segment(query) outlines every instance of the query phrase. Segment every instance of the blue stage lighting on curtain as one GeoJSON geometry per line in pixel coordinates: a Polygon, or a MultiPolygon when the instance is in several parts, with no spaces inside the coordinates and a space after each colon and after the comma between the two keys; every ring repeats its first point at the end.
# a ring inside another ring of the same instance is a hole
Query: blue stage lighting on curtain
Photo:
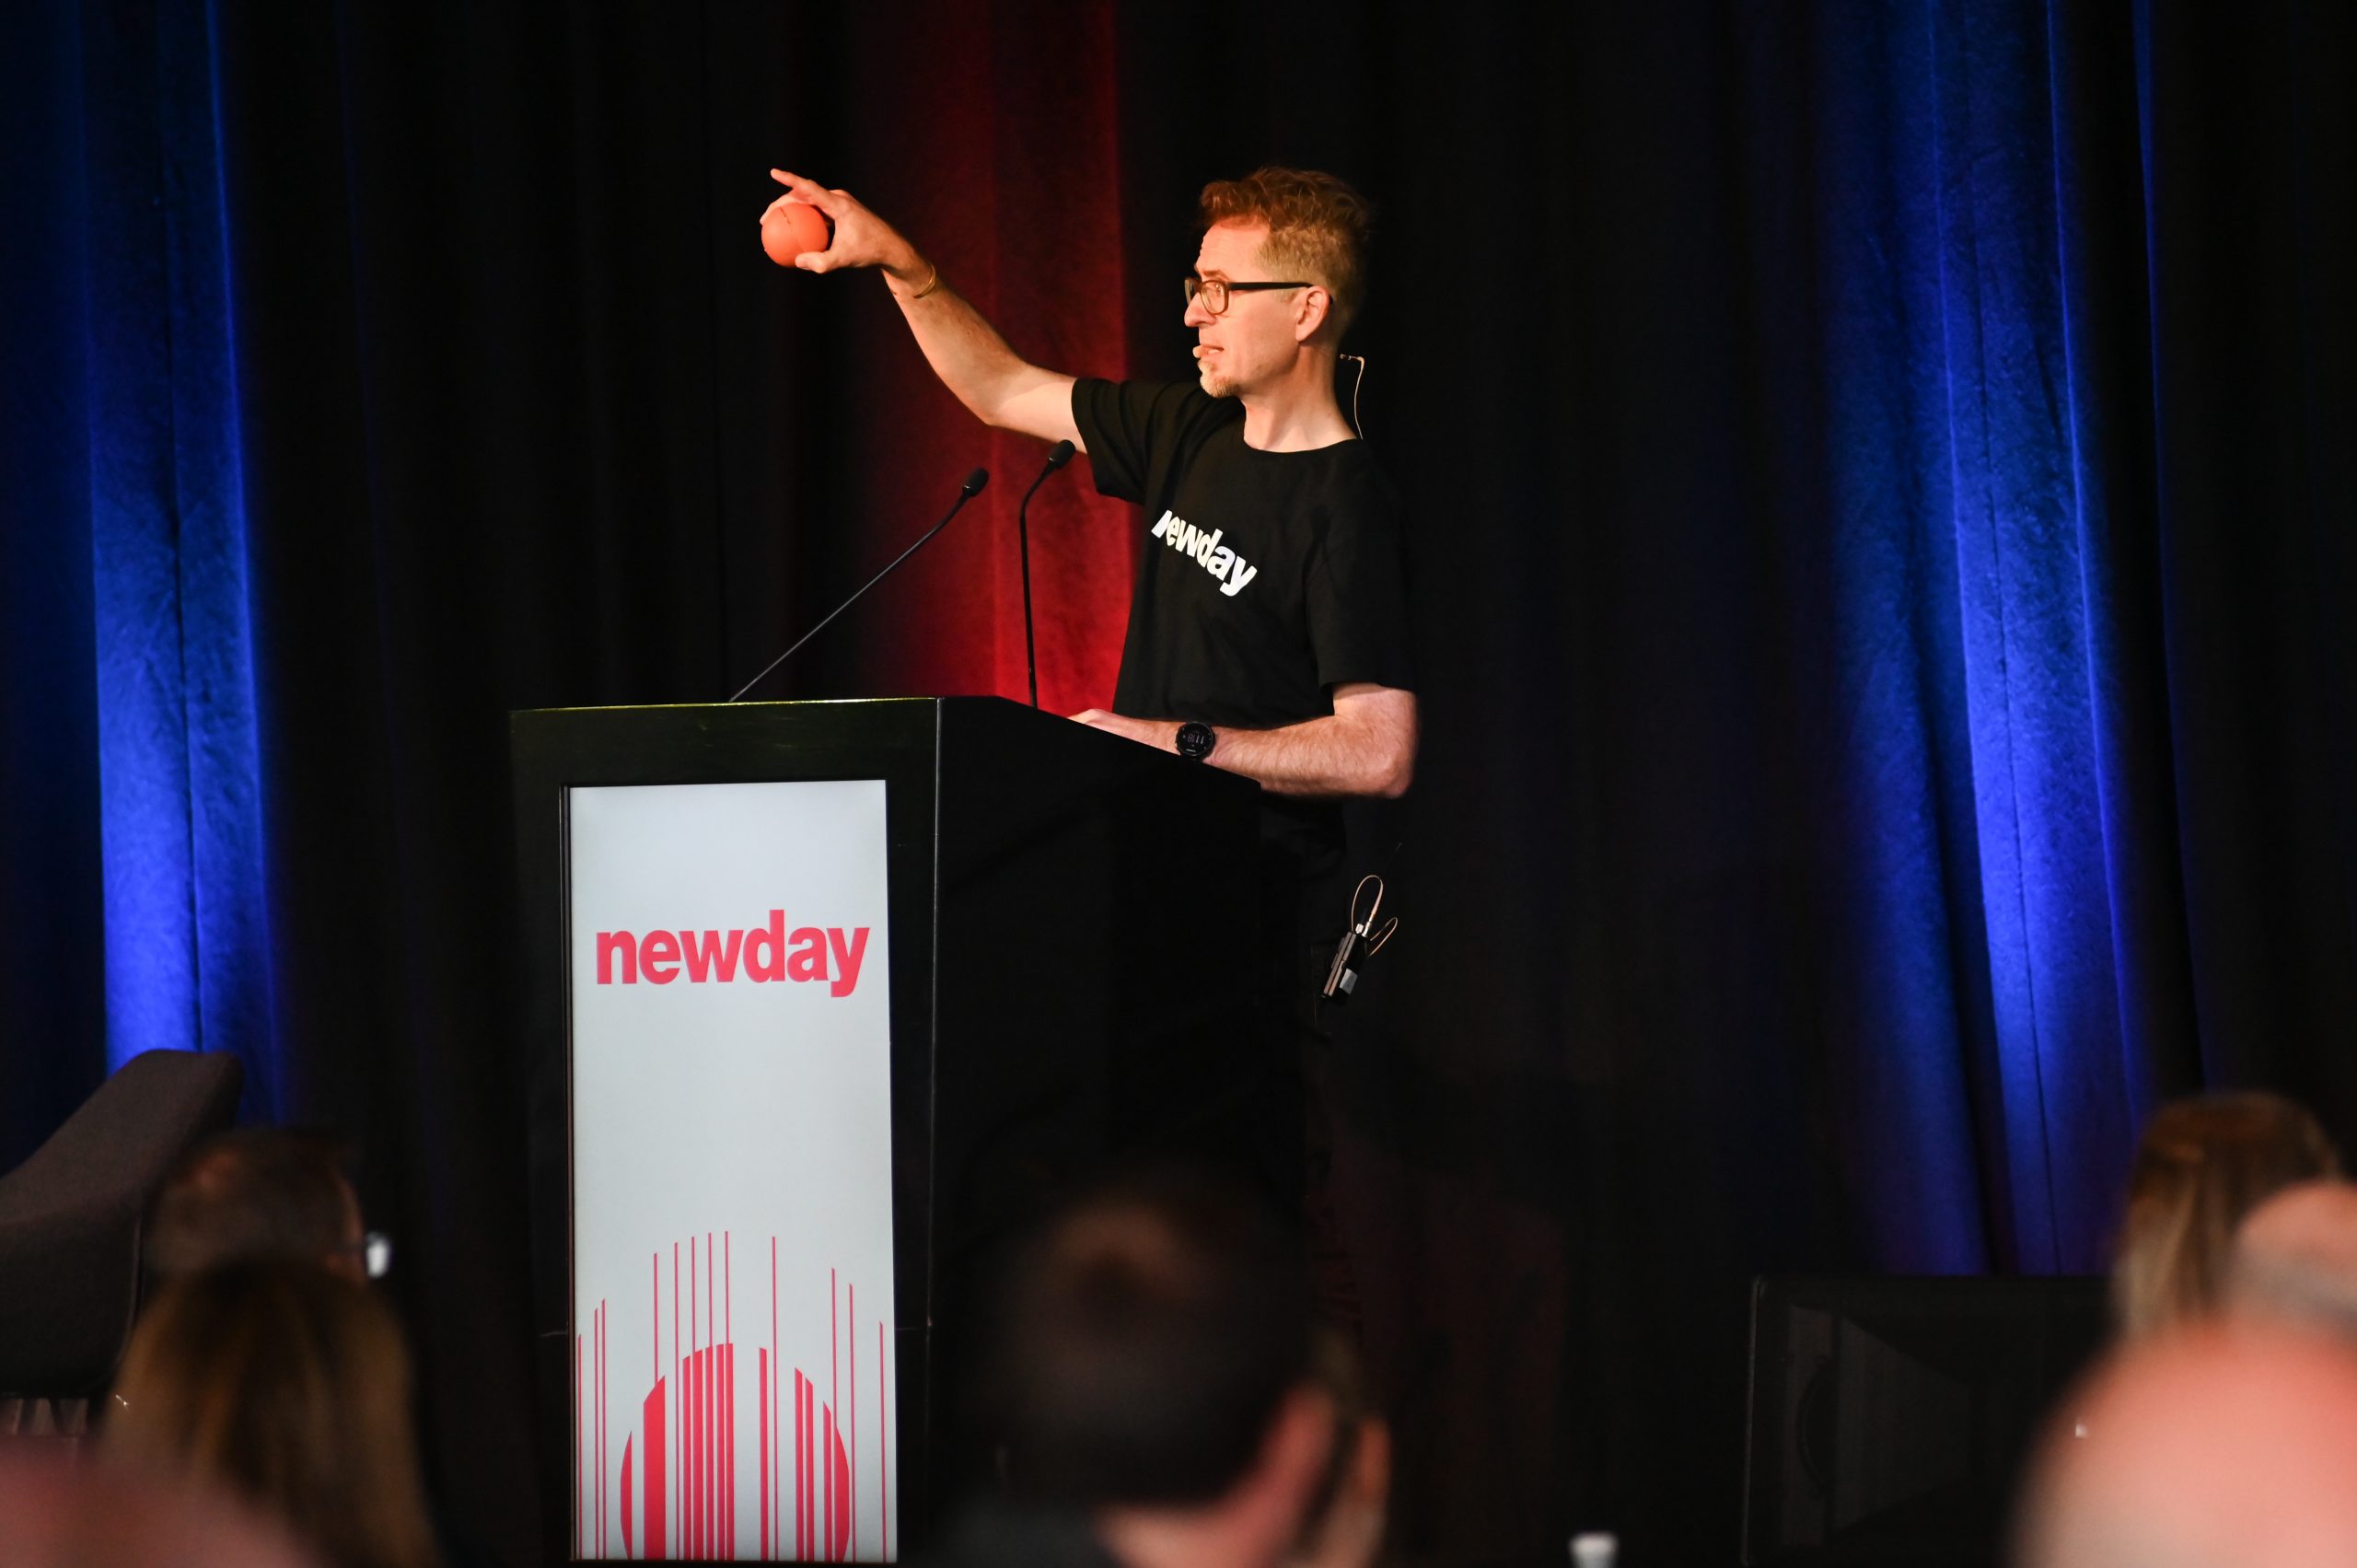
{"type": "MultiPolygon", "coordinates": [[[[1877,1266],[1913,1271],[2102,1268],[2136,1129],[2153,1098],[2146,970],[2168,969],[2170,935],[2137,924],[2171,873],[2164,803],[2123,797],[2132,772],[2149,796],[2155,768],[2127,765],[2136,660],[2117,622],[2115,580],[2121,552],[2149,547],[2152,517],[2116,505],[2107,477],[2121,465],[2077,354],[2092,311],[2078,185],[2083,127],[2068,113],[2069,35],[2049,6],[1927,1],[1809,23],[1813,49],[1805,134],[1815,213],[1795,275],[1817,292],[1814,309],[1764,329],[1819,335],[1779,347],[1787,364],[1820,355],[1822,384],[1782,418],[1781,488],[1823,498],[1827,593],[1844,725],[1836,776],[1852,898],[1866,933],[1836,1029],[1862,1044],[1844,1063],[1862,1224],[1877,1266]]],[[[1769,189],[1791,188],[1774,150],[1755,154],[1769,189]]]]}
{"type": "Polygon", "coordinates": [[[2069,122],[2058,112],[2053,87],[2066,65],[2049,11],[2013,7],[2003,19],[1964,5],[1940,7],[1935,31],[1940,310],[1948,389],[1947,451],[1982,897],[2016,1248],[2024,1267],[2049,1270],[2099,1267],[2142,1097],[2123,1031],[2124,965],[2112,891],[2127,868],[2113,865],[2112,807],[2121,719],[2113,695],[2110,524],[2073,348],[2087,286],[2073,266],[2075,167],[2069,122]]]}
{"type": "Polygon", "coordinates": [[[249,1111],[273,1111],[264,853],[245,507],[239,459],[235,342],[211,17],[205,5],[178,3],[140,13],[153,29],[113,29],[101,48],[86,33],[91,271],[88,277],[90,458],[110,1065],[157,1048],[235,1050],[250,1061],[249,1111]]]}
{"type": "Polygon", "coordinates": [[[1951,543],[1945,516],[1946,412],[1938,313],[1931,60],[1921,18],[1893,8],[1869,26],[1817,29],[1808,78],[1829,86],[1810,102],[1809,142],[1757,152],[1762,182],[1781,183],[1785,157],[1822,159],[1807,224],[1775,263],[1815,291],[1811,309],[1774,317],[1780,361],[1816,367],[1816,383],[1762,413],[1780,422],[1778,489],[1820,509],[1794,525],[1825,540],[1820,599],[1829,695],[1841,717],[1823,807],[1860,945],[1846,958],[1832,1035],[1850,1042],[1838,1085],[1864,1255],[1878,1268],[1920,1274],[1977,1272],[2004,1257],[2003,1194],[1988,1191],[1973,1110],[1980,908],[1970,860],[1971,811],[1955,779],[1965,773],[1951,543]]]}

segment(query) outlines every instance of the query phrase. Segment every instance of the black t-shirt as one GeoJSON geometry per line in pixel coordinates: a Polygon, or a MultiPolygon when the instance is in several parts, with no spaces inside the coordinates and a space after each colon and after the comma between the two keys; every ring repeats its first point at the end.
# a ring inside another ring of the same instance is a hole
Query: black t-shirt
{"type": "Polygon", "coordinates": [[[1146,527],[1113,708],[1130,717],[1195,720],[1235,727],[1271,728],[1330,714],[1332,688],[1359,681],[1411,689],[1399,497],[1359,440],[1305,452],[1264,452],[1245,444],[1241,403],[1207,395],[1192,383],[1077,381],[1072,405],[1101,494],[1144,505],[1146,527]]]}

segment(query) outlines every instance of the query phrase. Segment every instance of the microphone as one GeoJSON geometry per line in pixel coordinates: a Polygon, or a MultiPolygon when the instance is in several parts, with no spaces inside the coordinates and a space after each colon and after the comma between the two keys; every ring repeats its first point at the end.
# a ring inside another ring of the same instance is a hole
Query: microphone
{"type": "Polygon", "coordinates": [[[937,523],[751,679],[726,701],[732,703],[739,700],[840,615],[944,529],[964,505],[986,486],[989,477],[987,470],[979,467],[970,472],[961,484],[959,495],[937,523]]]}
{"type": "Polygon", "coordinates": [[[1039,703],[1028,545],[1028,505],[1032,496],[1051,475],[1069,462],[1075,453],[1074,442],[1061,439],[1050,450],[1044,467],[1026,493],[1018,508],[1018,528],[1028,670],[1030,703],[1037,710],[1039,703]]]}

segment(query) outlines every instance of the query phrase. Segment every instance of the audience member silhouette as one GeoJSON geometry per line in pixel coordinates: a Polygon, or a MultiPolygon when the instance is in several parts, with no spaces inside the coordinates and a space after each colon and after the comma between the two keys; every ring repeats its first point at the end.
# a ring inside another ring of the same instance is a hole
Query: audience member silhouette
{"type": "Polygon", "coordinates": [[[2357,1560],[2357,1353],[2328,1336],[2248,1325],[2210,1325],[2133,1341],[2086,1388],[2066,1401],[2041,1450],[2028,1491],[2019,1539],[2018,1568],[2313,1568],[2357,1560]]]}
{"type": "Polygon", "coordinates": [[[321,1134],[281,1129],[245,1129],[216,1135],[195,1149],[168,1180],[149,1215],[145,1246],[147,1267],[160,1277],[186,1274],[232,1260],[270,1257],[311,1259],[356,1282],[366,1276],[361,1207],[331,1142],[321,1134]]]}
{"type": "Polygon", "coordinates": [[[1289,1560],[1295,1568],[1364,1568],[1376,1559],[1386,1534],[1392,1450],[1388,1427],[1374,1407],[1353,1339],[1332,1325],[1321,1325],[1314,1353],[1314,1369],[1318,1384],[1333,1402],[1335,1436],[1318,1501],[1289,1560]]]}
{"type": "Polygon", "coordinates": [[[1158,1173],[1105,1188],[1065,1211],[1009,1269],[983,1400],[990,1425],[1001,1442],[1007,1498],[970,1514],[939,1555],[947,1563],[1120,1563],[1124,1568],[1269,1568],[1295,1558],[1360,1568],[1380,1536],[1381,1448],[1343,1363],[1319,1357],[1298,1245],[1270,1211],[1244,1192],[1188,1173],[1158,1173]]]}
{"type": "Polygon", "coordinates": [[[2123,1228],[2112,1274],[2113,1305],[2122,1336],[2131,1339],[2209,1317],[2221,1306],[2229,1252],[2237,1225],[2257,1204],[2285,1186],[2339,1173],[2337,1155],[2314,1119],[2294,1103],[2272,1094],[2247,1092],[2208,1096],[2174,1102],[2156,1110],[2144,1131],[2134,1159],[2123,1228]]]}
{"type": "Polygon", "coordinates": [[[2318,1329],[2357,1338],[2357,1186],[2342,1180],[2318,1180],[2287,1187],[2253,1210],[2238,1229],[2233,1245],[2226,1293],[2228,1312],[2238,1318],[2258,1318],[2318,1329]]]}
{"type": "Polygon", "coordinates": [[[179,1278],[164,1291],[135,1330],[116,1390],[121,1400],[104,1436],[107,1453],[155,1474],[216,1484],[279,1521],[332,1568],[424,1568],[435,1561],[410,1412],[409,1361],[398,1326],[386,1305],[366,1288],[300,1257],[237,1261],[179,1278]]]}
{"type": "Polygon", "coordinates": [[[143,1474],[122,1467],[70,1460],[61,1456],[29,1458],[0,1446],[0,1560],[13,1568],[314,1568],[317,1562],[273,1524],[211,1487],[143,1474]]]}

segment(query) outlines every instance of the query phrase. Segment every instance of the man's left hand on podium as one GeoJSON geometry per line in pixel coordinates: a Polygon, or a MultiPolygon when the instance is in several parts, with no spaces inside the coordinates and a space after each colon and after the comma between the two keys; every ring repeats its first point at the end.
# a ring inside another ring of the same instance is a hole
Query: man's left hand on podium
{"type": "Polygon", "coordinates": [[[1076,722],[1137,741],[1167,752],[1175,752],[1179,722],[1136,719],[1104,710],[1091,709],[1070,716],[1076,722]]]}
{"type": "MultiPolygon", "coordinates": [[[[1418,737],[1417,700],[1411,691],[1368,683],[1348,683],[1333,689],[1333,714],[1271,729],[1218,727],[1207,762],[1253,779],[1273,793],[1310,798],[1396,797],[1405,793],[1412,776],[1418,737]]],[[[1180,721],[1140,719],[1093,708],[1072,716],[1075,721],[1176,754],[1180,721]]]]}

